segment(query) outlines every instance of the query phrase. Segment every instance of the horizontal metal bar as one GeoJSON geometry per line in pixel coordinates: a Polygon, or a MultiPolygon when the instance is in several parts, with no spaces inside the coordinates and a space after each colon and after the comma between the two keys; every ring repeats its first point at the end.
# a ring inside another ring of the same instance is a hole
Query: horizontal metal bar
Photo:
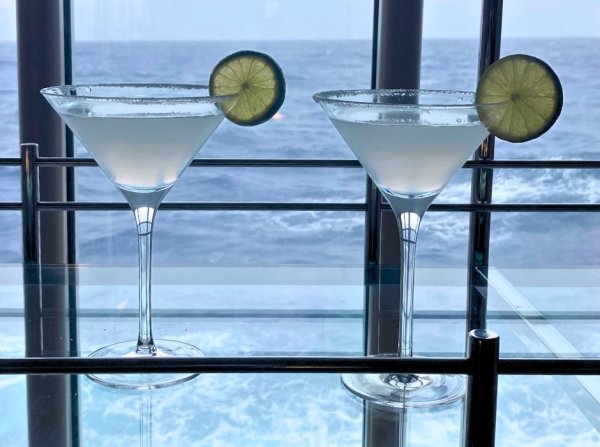
{"type": "Polygon", "coordinates": [[[568,204],[562,203],[558,204],[548,203],[531,203],[515,204],[511,203],[475,204],[434,204],[429,207],[428,211],[434,211],[473,212],[477,211],[500,212],[596,212],[600,211],[600,203],[578,203],[568,204]]]}
{"type": "MultiPolygon", "coordinates": [[[[195,167],[269,167],[294,168],[298,167],[305,168],[357,168],[362,167],[357,160],[331,159],[228,159],[194,159],[190,166],[195,167]]],[[[469,169],[483,168],[506,169],[600,169],[600,160],[491,160],[487,161],[477,160],[470,160],[465,163],[463,167],[469,169]]],[[[89,167],[98,166],[94,159],[86,157],[41,157],[37,159],[37,164],[44,166],[89,167]]],[[[17,166],[21,165],[21,158],[0,158],[0,166],[17,166]]]]}
{"type": "Polygon", "coordinates": [[[343,357],[209,357],[135,358],[81,358],[48,357],[44,358],[16,358],[0,359],[0,374],[52,374],[149,373],[183,372],[190,373],[338,373],[342,372],[357,373],[371,373],[394,372],[470,374],[474,369],[471,360],[464,358],[401,358],[343,357]]]}
{"type": "Polygon", "coordinates": [[[600,357],[593,359],[500,359],[498,366],[498,372],[502,375],[600,375],[600,357]]]}
{"type": "MultiPolygon", "coordinates": [[[[35,358],[0,358],[0,374],[77,374],[100,373],[133,373],[137,372],[152,373],[180,372],[217,373],[371,373],[396,372],[472,374],[475,366],[468,358],[401,358],[345,357],[302,357],[261,356],[257,357],[142,358],[75,358],[57,357],[35,358]]],[[[500,359],[498,363],[498,374],[503,375],[600,375],[600,359],[500,359]]]]}
{"type": "MultiPolygon", "coordinates": [[[[235,203],[221,202],[174,202],[162,204],[161,208],[169,210],[208,211],[352,211],[363,212],[368,209],[365,203],[325,203],[321,202],[301,203],[291,203],[239,202],[235,203]]],[[[600,212],[600,204],[551,204],[547,203],[533,204],[444,204],[432,204],[430,211],[482,212],[600,212]]],[[[199,159],[192,162],[192,166],[235,166],[324,167],[359,167],[358,161],[352,160],[319,160],[235,159],[199,159]]],[[[476,168],[488,166],[516,167],[562,166],[567,167],[600,167],[600,161],[543,161],[509,160],[507,161],[468,161],[465,166],[476,168]]],[[[124,202],[41,202],[37,205],[38,210],[83,211],[129,210],[129,206],[124,202]]],[[[95,166],[96,162],[91,158],[48,157],[37,157],[36,161],[38,165],[53,166],[95,166]]],[[[0,210],[20,211],[22,207],[21,202],[1,202],[0,210]]],[[[21,158],[1,158],[0,164],[21,164],[21,158]]],[[[385,203],[382,208],[389,209],[389,205],[385,203]]]]}
{"type": "MultiPolygon", "coordinates": [[[[342,211],[365,212],[367,206],[363,203],[329,203],[317,202],[313,203],[271,202],[167,202],[160,205],[160,210],[199,211],[342,211]]],[[[445,203],[437,204],[433,203],[427,211],[440,212],[474,212],[478,211],[497,212],[600,212],[600,203],[551,204],[547,203],[533,204],[483,204],[445,203]]],[[[127,202],[47,202],[41,201],[38,206],[38,210],[43,211],[108,211],[131,210],[127,202]]],[[[22,202],[0,202],[0,211],[22,211],[22,202]]],[[[385,203],[381,205],[383,209],[392,209],[385,203]]]]}
{"type": "MultiPolygon", "coordinates": [[[[309,203],[295,203],[285,202],[281,203],[257,202],[167,202],[160,205],[160,210],[213,211],[365,211],[367,206],[363,203],[325,203],[321,202],[309,203]]],[[[74,211],[95,211],[118,210],[130,210],[129,204],[122,202],[40,202],[38,208],[41,211],[45,210],[74,211]]]]}
{"type": "Polygon", "coordinates": [[[0,210],[5,211],[22,211],[23,206],[22,202],[0,202],[0,210]]]}
{"type": "MultiPolygon", "coordinates": [[[[172,318],[181,319],[253,319],[299,319],[303,320],[326,319],[362,319],[364,313],[360,310],[314,309],[303,309],[299,310],[289,309],[162,309],[153,309],[152,314],[153,318],[164,319],[172,318]]],[[[114,320],[128,318],[137,318],[139,314],[137,309],[78,309],[76,317],[80,319],[89,319],[98,318],[103,319],[110,318],[114,320]]],[[[23,309],[0,309],[0,318],[22,318],[24,314],[23,309]]],[[[44,318],[71,317],[70,312],[50,309],[43,312],[40,317],[44,318]]]]}
{"type": "MultiPolygon", "coordinates": [[[[158,309],[153,311],[153,317],[162,318],[226,319],[230,318],[241,319],[333,319],[362,319],[364,315],[363,310],[311,309],[201,309],[158,309]]],[[[529,315],[512,311],[490,311],[487,315],[487,320],[513,321],[517,320],[538,321],[557,321],[561,322],[582,321],[600,321],[600,312],[566,311],[548,311],[534,315],[529,315]]],[[[111,318],[115,319],[126,318],[138,318],[138,309],[79,309],[76,316],[83,319],[94,318],[111,318]]],[[[467,317],[465,311],[438,310],[421,310],[414,313],[415,320],[463,320],[467,317]]],[[[24,318],[23,309],[18,308],[12,309],[0,309],[0,318],[24,318]]],[[[69,311],[47,310],[40,317],[69,317],[69,311]]]]}
{"type": "MultiPolygon", "coordinates": [[[[189,166],[196,167],[269,167],[292,168],[360,168],[361,166],[357,160],[337,159],[194,159],[189,166]]],[[[94,159],[86,157],[41,157],[37,159],[37,164],[41,166],[66,167],[93,167],[98,166],[94,159]]],[[[20,158],[0,158],[0,166],[16,166],[21,164],[20,158]]]]}
{"type": "Polygon", "coordinates": [[[587,161],[583,160],[490,160],[486,161],[480,160],[473,160],[466,162],[463,168],[482,168],[505,169],[600,169],[600,161],[596,160],[591,160],[587,161]]]}

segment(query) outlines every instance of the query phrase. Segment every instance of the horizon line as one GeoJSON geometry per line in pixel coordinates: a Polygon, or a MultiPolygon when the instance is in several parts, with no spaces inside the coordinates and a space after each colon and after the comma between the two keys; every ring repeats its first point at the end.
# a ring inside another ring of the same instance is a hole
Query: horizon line
{"type": "MultiPolygon", "coordinates": [[[[338,42],[342,41],[355,42],[371,42],[371,38],[366,37],[364,38],[284,38],[274,39],[270,38],[264,39],[215,39],[209,38],[187,39],[188,38],[155,39],[135,38],[126,40],[122,39],[75,39],[74,41],[78,43],[101,43],[105,42],[118,43],[141,43],[190,42],[217,42],[221,43],[234,42],[338,42]]],[[[546,40],[559,39],[600,39],[600,36],[568,36],[513,36],[503,37],[502,40],[521,39],[525,39],[538,40],[542,39],[546,40]]],[[[445,37],[431,36],[429,37],[423,37],[423,41],[432,40],[479,40],[479,37],[445,37]]],[[[5,40],[0,40],[0,44],[11,43],[16,43],[16,39],[9,39],[5,40]]]]}

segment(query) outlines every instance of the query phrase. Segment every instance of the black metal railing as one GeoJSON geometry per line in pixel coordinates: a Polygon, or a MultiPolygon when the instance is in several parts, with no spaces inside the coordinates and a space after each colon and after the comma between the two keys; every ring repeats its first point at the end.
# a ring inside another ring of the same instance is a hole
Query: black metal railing
{"type": "MultiPolygon", "coordinates": [[[[69,167],[76,168],[98,166],[92,158],[73,158],[39,157],[37,144],[25,144],[21,146],[22,158],[0,158],[0,166],[21,166],[22,176],[21,186],[23,198],[21,202],[0,202],[0,210],[23,210],[23,256],[26,264],[37,264],[40,260],[41,244],[39,230],[39,212],[44,211],[99,211],[130,210],[129,205],[125,202],[79,202],[75,201],[51,202],[39,200],[38,181],[39,169],[49,167],[69,167]]],[[[220,202],[166,202],[161,205],[161,209],[174,210],[201,211],[350,211],[366,212],[368,208],[367,203],[332,203],[220,202]]],[[[431,211],[445,211],[477,213],[507,212],[600,212],[600,204],[594,203],[555,204],[543,203],[505,203],[501,204],[485,203],[448,203],[431,205],[431,211]]],[[[292,160],[262,159],[254,160],[220,159],[194,160],[191,164],[191,168],[232,167],[308,168],[315,169],[352,169],[361,167],[355,160],[292,160]]],[[[600,169],[600,161],[548,160],[479,160],[465,162],[464,169],[600,169]]],[[[488,284],[480,284],[486,275],[479,271],[476,277],[478,289],[485,288],[488,284]]],[[[29,282],[38,281],[30,272],[29,282]]],[[[367,272],[366,278],[380,278],[367,272]]],[[[382,208],[389,208],[388,204],[381,204],[382,208]]],[[[372,285],[373,281],[366,281],[365,284],[372,285]]],[[[510,318],[507,313],[503,318],[510,318]]]]}
{"type": "MultiPolygon", "coordinates": [[[[21,166],[28,171],[23,176],[23,188],[35,188],[24,194],[22,202],[0,202],[0,210],[20,211],[25,204],[26,209],[34,209],[38,211],[87,211],[130,210],[129,205],[125,201],[121,202],[41,201],[37,199],[37,174],[33,172],[40,167],[89,167],[98,166],[94,159],[88,158],[39,157],[36,144],[25,144],[21,146],[24,151],[21,158],[0,158],[0,166],[21,166]]],[[[222,202],[164,202],[160,209],[171,210],[204,211],[367,211],[367,203],[345,202],[222,202]]],[[[427,211],[485,212],[600,212],[600,204],[595,203],[433,203],[427,211]]],[[[190,167],[239,167],[284,168],[360,168],[360,164],[354,160],[334,160],[222,159],[196,159],[191,163],[190,167]]],[[[490,160],[488,161],[467,161],[462,168],[469,169],[600,169],[600,161],[558,160],[490,160]]],[[[388,209],[389,205],[384,203],[381,208],[388,209]]]]}

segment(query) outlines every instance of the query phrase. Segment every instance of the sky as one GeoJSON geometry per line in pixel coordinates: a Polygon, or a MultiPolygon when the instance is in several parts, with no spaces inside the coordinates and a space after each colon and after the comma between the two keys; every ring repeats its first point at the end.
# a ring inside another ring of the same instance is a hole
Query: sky
{"type": "MultiPolygon", "coordinates": [[[[75,37],[80,40],[247,40],[279,39],[371,39],[372,0],[111,0],[74,0],[75,37]]],[[[504,0],[503,37],[534,37],[587,36],[600,37],[600,0],[504,0]]],[[[481,0],[425,0],[424,38],[466,38],[478,36],[481,0]]],[[[15,0],[0,0],[0,40],[15,40],[15,0]]]]}

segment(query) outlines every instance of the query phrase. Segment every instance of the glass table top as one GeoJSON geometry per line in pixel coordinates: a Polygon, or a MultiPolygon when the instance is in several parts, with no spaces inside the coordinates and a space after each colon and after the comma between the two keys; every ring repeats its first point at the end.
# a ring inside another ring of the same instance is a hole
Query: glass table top
{"type": "MultiPolygon", "coordinates": [[[[437,410],[391,411],[365,404],[342,388],[338,374],[206,373],[189,382],[164,389],[138,391],[114,390],[94,383],[84,375],[0,375],[0,401],[11,403],[0,419],[0,440],[10,440],[4,445],[185,446],[277,446],[461,446],[464,406],[463,400],[437,410]]],[[[364,294],[378,284],[365,284],[365,270],[357,267],[158,267],[153,272],[154,335],[196,344],[209,356],[299,355],[322,356],[363,355],[364,294]]],[[[137,269],[130,267],[81,266],[69,268],[50,267],[42,271],[43,283],[24,286],[21,266],[0,266],[0,359],[24,358],[28,342],[25,331],[41,330],[45,356],[86,356],[98,346],[134,338],[137,328],[137,269]],[[43,311],[38,320],[24,309],[28,288],[40,290],[43,311]],[[69,301],[77,309],[68,310],[69,301]]],[[[496,268],[485,273],[488,289],[488,328],[501,335],[501,358],[525,357],[596,358],[600,350],[600,270],[515,270],[496,268]]],[[[595,376],[503,376],[499,378],[496,446],[600,446],[600,383],[595,376]]],[[[467,278],[465,269],[423,268],[417,270],[415,352],[419,355],[464,357],[467,278]]]]}

